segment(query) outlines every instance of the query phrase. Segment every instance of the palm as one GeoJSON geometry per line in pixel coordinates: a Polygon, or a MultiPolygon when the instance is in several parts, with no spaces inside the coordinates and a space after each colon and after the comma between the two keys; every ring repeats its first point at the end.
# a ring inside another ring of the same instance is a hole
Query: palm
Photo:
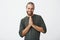
{"type": "Polygon", "coordinates": [[[33,23],[32,18],[30,16],[29,19],[29,25],[31,25],[32,27],[33,23]]]}

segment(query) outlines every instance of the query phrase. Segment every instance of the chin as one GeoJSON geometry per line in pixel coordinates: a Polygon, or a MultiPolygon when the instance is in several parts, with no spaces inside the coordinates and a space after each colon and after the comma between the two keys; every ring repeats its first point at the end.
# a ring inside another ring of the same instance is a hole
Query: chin
{"type": "Polygon", "coordinates": [[[33,12],[27,12],[27,15],[32,16],[33,12]]]}

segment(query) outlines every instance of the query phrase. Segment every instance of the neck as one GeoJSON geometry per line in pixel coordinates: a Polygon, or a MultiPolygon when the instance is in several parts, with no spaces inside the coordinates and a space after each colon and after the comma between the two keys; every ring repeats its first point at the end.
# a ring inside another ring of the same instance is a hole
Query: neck
{"type": "MultiPolygon", "coordinates": [[[[34,14],[31,15],[31,16],[32,17],[34,14]]],[[[28,17],[30,17],[29,14],[28,17]]]]}

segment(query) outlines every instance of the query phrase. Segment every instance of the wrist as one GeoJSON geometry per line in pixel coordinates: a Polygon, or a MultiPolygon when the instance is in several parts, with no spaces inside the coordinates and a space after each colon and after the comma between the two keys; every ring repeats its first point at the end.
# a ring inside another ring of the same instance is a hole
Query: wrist
{"type": "Polygon", "coordinates": [[[37,26],[33,24],[32,27],[36,27],[37,26]]]}
{"type": "Polygon", "coordinates": [[[28,27],[30,27],[32,26],[28,24],[28,27]]]}

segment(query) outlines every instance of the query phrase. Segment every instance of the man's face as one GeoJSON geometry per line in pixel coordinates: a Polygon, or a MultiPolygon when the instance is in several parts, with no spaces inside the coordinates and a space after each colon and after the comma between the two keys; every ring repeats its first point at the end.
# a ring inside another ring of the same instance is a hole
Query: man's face
{"type": "Polygon", "coordinates": [[[26,8],[26,11],[29,16],[31,16],[32,15],[34,10],[34,6],[32,4],[28,4],[26,8]]]}

